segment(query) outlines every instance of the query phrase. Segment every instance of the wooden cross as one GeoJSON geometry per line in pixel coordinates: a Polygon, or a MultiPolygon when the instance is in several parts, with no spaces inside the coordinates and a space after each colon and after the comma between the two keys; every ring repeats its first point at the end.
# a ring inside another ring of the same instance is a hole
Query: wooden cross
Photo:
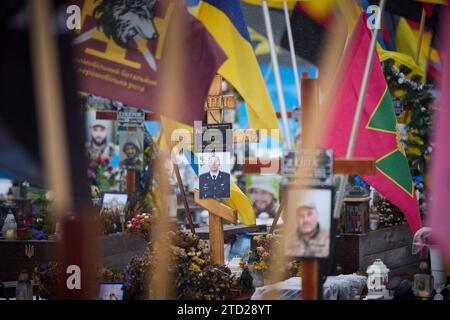
{"type": "MultiPolygon", "coordinates": [[[[196,203],[207,210],[208,210],[209,214],[210,246],[212,262],[223,265],[224,263],[224,236],[223,223],[222,218],[234,224],[237,224],[237,215],[236,211],[226,205],[215,199],[200,199],[198,190],[194,191],[194,198],[196,203]]],[[[208,97],[205,103],[205,109],[207,113],[207,124],[218,124],[223,122],[223,109],[232,109],[236,107],[236,100],[234,96],[230,95],[222,95],[222,76],[216,75],[210,88],[208,97]]],[[[233,142],[245,142],[243,141],[237,141],[233,130],[233,142]]]]}
{"type": "MultiPolygon", "coordinates": [[[[197,189],[194,193],[194,199],[197,204],[209,211],[210,244],[211,252],[211,258],[213,263],[224,264],[224,235],[222,218],[234,224],[237,224],[237,214],[232,208],[214,199],[200,199],[197,189]]],[[[205,103],[205,109],[207,112],[207,124],[223,123],[223,109],[232,109],[236,108],[236,98],[231,95],[222,95],[222,76],[216,75],[210,89],[209,94],[205,103]]],[[[258,142],[260,137],[259,130],[251,129],[234,129],[232,133],[233,143],[258,142]]],[[[189,224],[192,234],[195,230],[185,193],[178,166],[174,163],[174,170],[185,210],[185,214],[189,224]]],[[[127,192],[136,192],[136,170],[127,170],[127,192]]],[[[117,120],[117,111],[96,111],[96,118],[104,120],[117,120]]],[[[192,132],[187,139],[172,143],[172,148],[177,144],[177,148],[184,147],[191,147],[194,143],[194,136],[192,132]]],[[[158,114],[145,112],[145,121],[159,121],[160,117],[158,114]]],[[[129,130],[136,130],[136,128],[129,128],[129,130]]]]}
{"type": "MultiPolygon", "coordinates": [[[[301,260],[302,274],[302,283],[301,296],[302,300],[317,300],[319,297],[319,266],[317,258],[310,260],[301,260]]],[[[371,158],[354,158],[350,159],[333,159],[333,174],[357,175],[364,174],[374,174],[376,169],[375,166],[375,160],[371,158]]],[[[312,119],[318,115],[318,80],[314,79],[302,78],[302,111],[303,119],[312,119]]],[[[271,227],[269,233],[273,233],[283,210],[287,202],[285,195],[278,209],[271,227]]],[[[305,130],[306,135],[310,130],[305,130]]],[[[304,136],[305,141],[309,139],[304,136]]],[[[304,124],[304,128],[309,124],[304,124]]]]}

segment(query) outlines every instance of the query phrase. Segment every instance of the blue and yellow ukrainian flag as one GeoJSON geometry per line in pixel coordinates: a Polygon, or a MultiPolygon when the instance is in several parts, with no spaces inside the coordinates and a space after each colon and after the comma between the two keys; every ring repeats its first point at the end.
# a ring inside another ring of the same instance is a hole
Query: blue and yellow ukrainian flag
{"type": "MultiPolygon", "coordinates": [[[[239,0],[203,0],[200,5],[199,11],[197,17],[205,26],[225,52],[228,58],[222,65],[218,71],[218,73],[228,80],[239,93],[246,102],[249,121],[249,127],[256,129],[279,129],[278,121],[271,101],[252,46],[249,34],[240,6],[239,0]]],[[[274,132],[272,136],[277,137],[274,132]]]]}

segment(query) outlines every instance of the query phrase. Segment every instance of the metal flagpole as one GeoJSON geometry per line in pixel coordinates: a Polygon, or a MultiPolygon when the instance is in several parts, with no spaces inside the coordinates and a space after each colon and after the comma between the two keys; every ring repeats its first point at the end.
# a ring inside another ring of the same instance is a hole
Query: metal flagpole
{"type": "Polygon", "coordinates": [[[286,23],[287,32],[289,45],[292,64],[293,69],[294,73],[294,77],[296,92],[298,101],[298,105],[300,108],[301,102],[301,94],[300,83],[297,64],[295,53],[295,50],[293,42],[293,36],[291,26],[289,13],[288,8],[287,1],[283,1],[284,12],[286,23]]]}
{"type": "MultiPolygon", "coordinates": [[[[347,159],[352,157],[353,155],[357,133],[360,124],[364,101],[367,89],[368,81],[370,76],[373,58],[375,51],[378,32],[379,30],[377,21],[381,23],[381,19],[384,9],[386,0],[380,0],[379,9],[377,13],[376,22],[372,37],[367,59],[363,79],[361,84],[360,93],[358,98],[356,110],[354,118],[348,147],[346,155],[347,159]]],[[[340,214],[345,192],[345,189],[348,177],[347,175],[340,175],[341,180],[340,180],[338,189],[335,209],[334,214],[334,218],[338,218],[340,214]]]]}
{"type": "Polygon", "coordinates": [[[271,61],[264,76],[264,81],[267,82],[269,78],[273,68],[273,65],[271,61]]]}
{"type": "Polygon", "coordinates": [[[263,0],[262,5],[264,17],[269,43],[271,58],[273,66],[274,73],[277,90],[277,94],[280,106],[280,108],[285,135],[287,146],[289,150],[292,150],[292,145],[291,141],[286,108],[282,87],[279,67],[276,52],[275,46],[271,24],[269,11],[267,1],[263,0]]]}
{"type": "Polygon", "coordinates": [[[422,45],[422,41],[424,33],[426,18],[426,13],[424,8],[422,8],[421,18],[419,30],[419,36],[416,50],[415,59],[414,58],[415,63],[419,65],[419,61],[420,53],[422,45]]]}

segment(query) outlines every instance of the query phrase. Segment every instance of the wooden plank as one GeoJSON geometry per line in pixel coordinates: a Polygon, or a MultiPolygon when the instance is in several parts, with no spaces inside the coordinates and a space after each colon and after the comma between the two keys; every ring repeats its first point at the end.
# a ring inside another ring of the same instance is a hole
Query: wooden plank
{"type": "Polygon", "coordinates": [[[244,174],[259,174],[264,173],[281,174],[282,162],[282,158],[244,158],[244,174]]]}
{"type": "Polygon", "coordinates": [[[419,259],[418,255],[412,255],[411,249],[411,245],[401,247],[373,254],[363,255],[360,267],[364,272],[376,259],[381,259],[386,266],[390,269],[398,268],[415,262],[419,265],[419,259]]]}
{"type": "Polygon", "coordinates": [[[256,129],[233,129],[233,143],[235,144],[251,142],[251,143],[260,141],[260,131],[256,129]]]}
{"type": "Polygon", "coordinates": [[[211,84],[208,95],[210,96],[214,96],[221,95],[222,93],[222,76],[218,75],[215,75],[211,84]]]}
{"type": "MultiPolygon", "coordinates": [[[[244,143],[248,143],[246,142],[252,143],[260,141],[260,131],[256,129],[233,129],[232,133],[233,135],[233,144],[244,143]]],[[[173,148],[176,146],[178,149],[183,148],[189,148],[194,145],[194,136],[192,132],[186,132],[179,135],[179,141],[173,141],[171,147],[173,148]]],[[[280,161],[282,160],[278,158],[274,160],[280,161]]],[[[256,161],[258,160],[253,160],[256,161]]]]}
{"type": "Polygon", "coordinates": [[[127,170],[126,175],[126,189],[128,193],[132,193],[136,191],[136,171],[134,170],[127,170]]]}
{"type": "Polygon", "coordinates": [[[237,225],[237,213],[231,208],[215,199],[200,199],[198,190],[194,190],[194,201],[199,205],[205,209],[230,222],[237,225]]]}
{"type": "Polygon", "coordinates": [[[403,279],[408,279],[411,281],[415,280],[414,279],[414,275],[422,272],[424,272],[420,270],[419,265],[420,264],[418,261],[414,261],[414,262],[410,264],[404,265],[400,267],[390,269],[389,276],[392,277],[399,277],[403,279]]]}
{"type": "Polygon", "coordinates": [[[375,174],[376,170],[375,163],[375,159],[371,158],[359,158],[345,159],[341,159],[335,158],[333,164],[333,171],[336,175],[336,173],[349,175],[370,174],[375,174]]]}
{"type": "Polygon", "coordinates": [[[185,192],[184,187],[179,170],[178,164],[174,163],[173,164],[174,172],[175,172],[177,180],[179,191],[180,189],[180,194],[182,198],[185,211],[185,219],[187,219],[189,225],[192,233],[195,234],[195,229],[189,206],[185,192]]]}
{"type": "Polygon", "coordinates": [[[208,96],[205,102],[205,109],[235,109],[237,106],[237,100],[235,96],[231,95],[225,95],[223,96],[208,96]]]}
{"type": "MultiPolygon", "coordinates": [[[[355,158],[351,159],[334,159],[333,164],[333,171],[334,173],[354,175],[361,174],[374,174],[376,169],[375,164],[375,160],[371,158],[355,158]]],[[[245,167],[244,169],[245,173],[261,173],[261,169],[265,170],[273,165],[274,170],[266,173],[280,174],[281,172],[282,158],[257,158],[259,159],[251,158],[246,158],[245,161],[245,167]],[[278,165],[275,164],[278,162],[278,165]],[[268,164],[266,163],[271,162],[268,164]]],[[[240,133],[235,134],[233,131],[233,137],[235,140],[235,135],[242,134],[240,133]]]]}
{"type": "MultiPolygon", "coordinates": [[[[108,110],[100,110],[96,111],[96,119],[101,120],[117,120],[117,113],[116,111],[108,110]]],[[[145,121],[160,121],[160,115],[155,113],[145,112],[145,121]]]]}
{"type": "Polygon", "coordinates": [[[413,238],[413,235],[408,225],[404,225],[391,227],[369,232],[365,236],[360,238],[360,248],[362,252],[366,252],[368,254],[376,253],[397,248],[408,245],[411,246],[413,238]]]}
{"type": "Polygon", "coordinates": [[[318,264],[318,260],[317,259],[313,260],[307,260],[301,261],[302,275],[302,281],[301,300],[318,300],[318,269],[319,271],[318,264]]]}
{"type": "Polygon", "coordinates": [[[314,141],[316,137],[307,137],[314,131],[311,126],[315,123],[318,116],[319,96],[318,79],[302,78],[301,81],[301,89],[302,111],[301,119],[302,125],[302,148],[310,148],[314,145],[314,141]],[[305,145],[308,143],[313,145],[305,145]]]}
{"type": "MultiPolygon", "coordinates": [[[[226,242],[231,239],[235,239],[235,236],[242,233],[249,233],[262,232],[266,230],[266,226],[262,225],[247,226],[242,224],[235,225],[229,224],[224,224],[224,237],[226,242]]],[[[200,227],[196,228],[196,234],[202,239],[209,239],[209,226],[200,227]]]]}
{"type": "Polygon", "coordinates": [[[358,235],[344,235],[340,234],[342,235],[338,235],[336,242],[336,263],[337,267],[340,267],[339,273],[348,274],[354,273],[358,270],[359,266],[359,239],[358,235]]]}
{"type": "Polygon", "coordinates": [[[207,123],[210,124],[218,124],[223,122],[223,117],[222,108],[208,108],[207,111],[207,123]]]}
{"type": "Polygon", "coordinates": [[[214,213],[209,212],[210,243],[211,257],[213,263],[224,265],[224,237],[223,224],[220,216],[219,216],[215,210],[214,213]]]}

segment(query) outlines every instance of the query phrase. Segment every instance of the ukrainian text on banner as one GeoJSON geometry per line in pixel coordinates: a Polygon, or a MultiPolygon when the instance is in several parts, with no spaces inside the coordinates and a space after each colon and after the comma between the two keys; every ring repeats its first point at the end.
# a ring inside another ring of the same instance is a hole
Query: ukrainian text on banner
{"type": "Polygon", "coordinates": [[[75,68],[79,78],[80,90],[125,103],[130,106],[144,108],[185,123],[189,123],[203,118],[203,104],[207,96],[210,84],[217,70],[226,58],[225,54],[201,23],[193,17],[181,6],[167,0],[137,0],[133,2],[106,0],[100,1],[88,0],[74,2],[81,8],[81,29],[76,33],[73,43],[75,50],[75,68]],[[157,104],[159,86],[164,57],[167,50],[168,36],[173,29],[171,18],[176,14],[183,32],[181,41],[183,50],[180,56],[183,60],[184,72],[179,72],[183,82],[182,92],[173,93],[182,96],[185,102],[176,114],[168,114],[169,109],[157,104]]]}

